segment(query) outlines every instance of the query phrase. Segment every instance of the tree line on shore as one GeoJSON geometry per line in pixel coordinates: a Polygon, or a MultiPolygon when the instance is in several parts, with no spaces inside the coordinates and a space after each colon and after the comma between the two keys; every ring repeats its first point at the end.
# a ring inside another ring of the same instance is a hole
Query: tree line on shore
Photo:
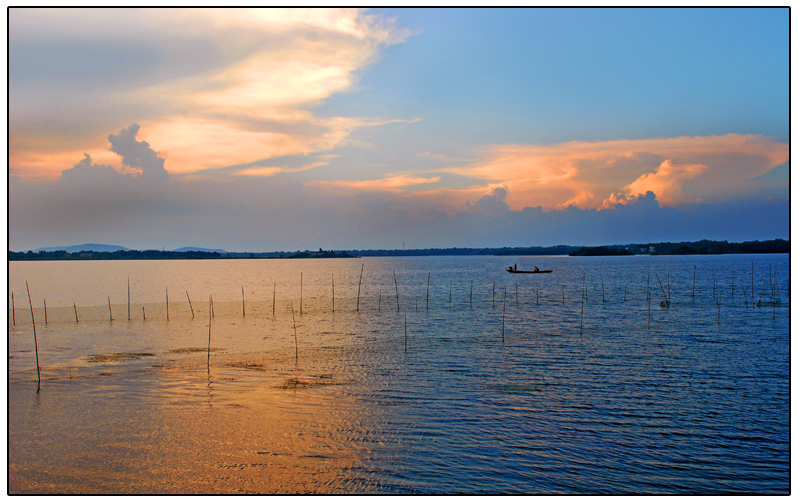
{"type": "Polygon", "coordinates": [[[395,250],[388,249],[331,251],[262,252],[256,253],[245,252],[187,251],[139,250],[97,251],[87,250],[71,253],[64,250],[44,251],[9,252],[8,261],[35,260],[154,260],[179,259],[259,258],[338,258],[379,256],[442,256],[475,255],[515,256],[536,255],[605,256],[622,255],[686,255],[733,254],[790,253],[790,242],[781,238],[767,241],[749,241],[737,243],[706,240],[691,242],[673,242],[645,243],[591,247],[583,247],[562,245],[545,247],[459,248],[442,248],[395,250]]]}

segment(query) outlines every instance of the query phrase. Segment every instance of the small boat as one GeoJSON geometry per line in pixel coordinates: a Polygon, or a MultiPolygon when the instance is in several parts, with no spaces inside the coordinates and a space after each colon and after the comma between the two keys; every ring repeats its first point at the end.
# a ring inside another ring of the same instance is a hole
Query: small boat
{"type": "Polygon", "coordinates": [[[547,273],[551,273],[554,271],[550,270],[538,270],[540,269],[532,270],[518,270],[513,268],[515,267],[508,267],[506,272],[517,274],[528,274],[547,273]]]}

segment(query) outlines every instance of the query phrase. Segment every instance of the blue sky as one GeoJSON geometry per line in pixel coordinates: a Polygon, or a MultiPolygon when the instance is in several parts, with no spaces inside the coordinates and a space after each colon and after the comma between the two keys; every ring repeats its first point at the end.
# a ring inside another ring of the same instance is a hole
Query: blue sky
{"type": "Polygon", "coordinates": [[[70,9],[65,11],[11,9],[9,16],[9,248],[16,249],[106,241],[133,248],[195,246],[241,250],[397,247],[404,241],[418,247],[584,244],[665,239],[768,239],[788,236],[789,25],[788,9],[526,9],[255,10],[70,9]],[[216,224],[214,232],[180,231],[201,217],[216,224]],[[741,215],[763,215],[761,227],[743,226],[741,215]],[[548,231],[521,235],[516,229],[532,225],[548,231]],[[635,209],[649,220],[630,219],[635,209]]]}

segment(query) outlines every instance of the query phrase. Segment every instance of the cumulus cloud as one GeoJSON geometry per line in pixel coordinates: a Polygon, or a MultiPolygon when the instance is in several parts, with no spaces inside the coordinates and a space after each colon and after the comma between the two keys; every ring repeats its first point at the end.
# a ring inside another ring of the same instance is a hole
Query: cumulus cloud
{"type": "Polygon", "coordinates": [[[509,208],[505,200],[508,193],[507,187],[500,185],[490,187],[487,194],[472,202],[467,202],[465,206],[465,212],[489,216],[498,216],[508,212],[509,208]]]}
{"type": "Polygon", "coordinates": [[[164,167],[165,160],[158,155],[149,145],[146,141],[137,141],[135,137],[141,127],[137,124],[133,124],[127,128],[120,130],[118,134],[109,134],[108,139],[111,144],[110,150],[122,157],[122,163],[126,166],[140,169],[141,176],[146,179],[165,179],[170,177],[164,167]]]}
{"type": "MultiPolygon", "coordinates": [[[[501,183],[509,189],[508,206],[517,211],[529,206],[541,206],[547,209],[562,208],[574,205],[585,209],[607,207],[615,201],[652,191],[665,206],[686,206],[700,201],[719,202],[745,196],[753,187],[752,179],[788,161],[788,145],[760,135],[727,134],[719,136],[662,138],[595,142],[572,142],[550,145],[496,145],[486,149],[483,159],[467,165],[441,170],[489,183],[501,183]]],[[[464,192],[464,197],[471,197],[472,192],[464,192]]]]}
{"type": "Polygon", "coordinates": [[[136,123],[126,128],[122,129],[116,134],[109,134],[108,139],[111,144],[109,150],[121,157],[122,167],[117,169],[110,165],[95,163],[93,159],[88,153],[84,153],[84,158],[70,168],[62,170],[60,180],[68,184],[79,185],[85,188],[110,189],[118,188],[127,182],[140,180],[152,186],[154,182],[162,182],[170,177],[164,167],[165,161],[149,145],[146,141],[139,141],[135,139],[140,127],[136,123]]]}

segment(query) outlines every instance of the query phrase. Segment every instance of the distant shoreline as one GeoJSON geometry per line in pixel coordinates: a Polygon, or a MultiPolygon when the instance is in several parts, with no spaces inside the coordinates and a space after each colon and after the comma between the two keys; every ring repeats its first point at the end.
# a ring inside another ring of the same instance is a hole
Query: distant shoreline
{"type": "Polygon", "coordinates": [[[456,248],[444,248],[393,250],[376,249],[370,250],[332,250],[280,252],[238,252],[198,251],[130,250],[104,251],[84,250],[70,253],[65,250],[15,252],[9,250],[8,261],[75,260],[165,260],[273,258],[279,259],[327,258],[391,257],[416,256],[568,256],[629,256],[652,255],[701,255],[790,253],[790,242],[782,239],[765,241],[751,241],[736,243],[724,241],[712,241],[644,243],[598,246],[594,247],[561,245],[550,247],[456,248]]]}

